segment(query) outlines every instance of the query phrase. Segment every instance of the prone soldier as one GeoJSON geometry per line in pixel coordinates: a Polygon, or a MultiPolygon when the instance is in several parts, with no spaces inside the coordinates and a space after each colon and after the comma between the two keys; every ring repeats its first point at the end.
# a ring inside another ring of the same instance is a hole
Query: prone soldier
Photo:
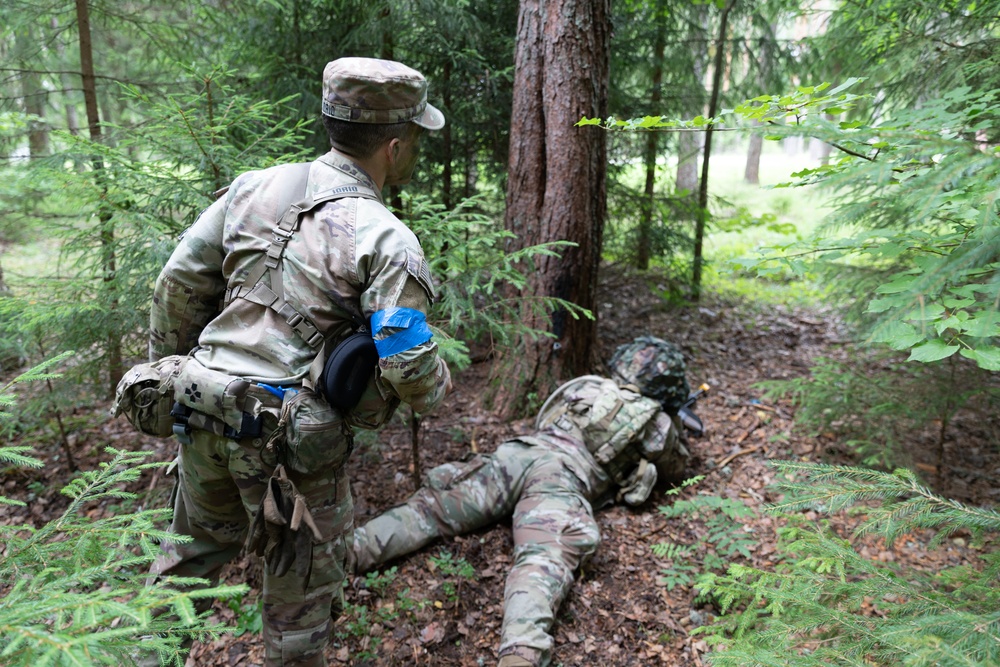
{"type": "Polygon", "coordinates": [[[422,547],[438,537],[467,533],[511,516],[515,546],[514,561],[505,583],[504,614],[499,651],[499,667],[531,667],[547,665],[554,644],[549,632],[556,613],[573,582],[575,571],[598,549],[600,534],[592,508],[618,499],[634,506],[646,501],[657,479],[675,479],[682,474],[689,455],[679,415],[689,396],[682,354],[670,343],[647,335],[617,349],[610,363],[611,379],[592,375],[576,378],[558,388],[543,405],[532,433],[502,443],[492,455],[476,455],[469,461],[442,464],[428,472],[426,484],[402,505],[392,508],[354,531],[354,552],[357,572],[365,572],[422,547]]]}

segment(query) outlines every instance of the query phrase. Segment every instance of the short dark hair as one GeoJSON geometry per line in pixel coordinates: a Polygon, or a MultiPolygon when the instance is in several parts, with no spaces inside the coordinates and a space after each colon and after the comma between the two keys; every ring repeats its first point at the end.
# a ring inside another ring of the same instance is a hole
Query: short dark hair
{"type": "Polygon", "coordinates": [[[383,145],[395,138],[402,139],[419,130],[419,126],[410,121],[390,124],[359,123],[341,120],[322,114],[322,121],[328,135],[331,146],[353,157],[362,159],[370,157],[383,145]]]}

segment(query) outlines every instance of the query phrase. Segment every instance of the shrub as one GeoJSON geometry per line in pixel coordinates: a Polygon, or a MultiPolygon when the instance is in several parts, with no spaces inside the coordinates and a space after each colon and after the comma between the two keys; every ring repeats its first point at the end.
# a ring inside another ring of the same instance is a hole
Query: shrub
{"type": "MultiPolygon", "coordinates": [[[[146,462],[147,453],[106,449],[112,460],[101,464],[98,470],[81,473],[61,490],[72,501],[63,513],[38,529],[26,524],[0,526],[0,663],[9,667],[55,665],[132,665],[133,653],[139,643],[145,651],[155,651],[178,666],[184,664],[181,643],[184,639],[213,637],[226,630],[195,611],[195,600],[214,597],[227,598],[243,594],[245,586],[182,590],[205,581],[173,578],[147,582],[148,567],[159,553],[158,541],[177,538],[156,527],[169,519],[170,510],[145,510],[93,519],[84,510],[95,502],[134,498],[122,488],[138,479],[144,470],[168,464],[146,462]]],[[[14,404],[11,388],[17,383],[53,377],[44,371],[54,360],[25,373],[0,389],[0,420],[7,419],[14,404]]],[[[42,462],[31,456],[25,447],[0,446],[0,462],[14,466],[42,467],[42,462]]],[[[0,496],[0,504],[25,506],[25,502],[0,496]]]]}
{"type": "Polygon", "coordinates": [[[889,473],[861,468],[790,462],[773,463],[787,479],[776,486],[788,496],[768,510],[790,521],[782,531],[778,554],[783,558],[773,572],[733,564],[725,575],[707,573],[698,580],[698,588],[718,601],[724,613],[711,625],[700,629],[717,650],[708,657],[713,665],[746,667],[757,665],[904,665],[908,667],[1000,664],[1000,556],[995,539],[1000,528],[1000,514],[992,509],[972,507],[934,495],[908,469],[889,473]],[[937,569],[868,560],[825,522],[809,523],[790,513],[806,508],[828,514],[844,511],[862,512],[865,516],[854,536],[881,535],[888,546],[909,531],[935,530],[932,546],[957,532],[970,533],[978,553],[973,563],[937,569]],[[797,481],[787,481],[793,474],[802,476],[797,481]]]}

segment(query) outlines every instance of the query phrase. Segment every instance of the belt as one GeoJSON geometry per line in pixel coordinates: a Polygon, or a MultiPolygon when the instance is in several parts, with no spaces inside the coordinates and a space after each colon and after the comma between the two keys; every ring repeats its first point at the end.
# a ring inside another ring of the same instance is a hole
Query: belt
{"type": "Polygon", "coordinates": [[[253,383],[248,385],[244,391],[244,402],[241,427],[237,430],[218,419],[194,410],[175,402],[171,414],[175,420],[173,428],[175,434],[182,443],[190,444],[191,440],[190,434],[191,430],[202,430],[235,440],[260,437],[262,433],[262,413],[249,401],[253,401],[263,408],[281,410],[286,392],[297,392],[298,388],[276,386],[259,383],[253,383]]]}

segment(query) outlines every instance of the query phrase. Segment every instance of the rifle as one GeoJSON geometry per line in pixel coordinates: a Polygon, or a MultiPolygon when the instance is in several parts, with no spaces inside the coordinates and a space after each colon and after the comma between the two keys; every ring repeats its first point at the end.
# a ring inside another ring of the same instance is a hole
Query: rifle
{"type": "Polygon", "coordinates": [[[707,394],[710,388],[709,384],[703,383],[697,390],[691,393],[678,412],[682,425],[696,437],[701,437],[704,433],[704,426],[702,420],[694,413],[693,408],[698,399],[707,394]]]}

